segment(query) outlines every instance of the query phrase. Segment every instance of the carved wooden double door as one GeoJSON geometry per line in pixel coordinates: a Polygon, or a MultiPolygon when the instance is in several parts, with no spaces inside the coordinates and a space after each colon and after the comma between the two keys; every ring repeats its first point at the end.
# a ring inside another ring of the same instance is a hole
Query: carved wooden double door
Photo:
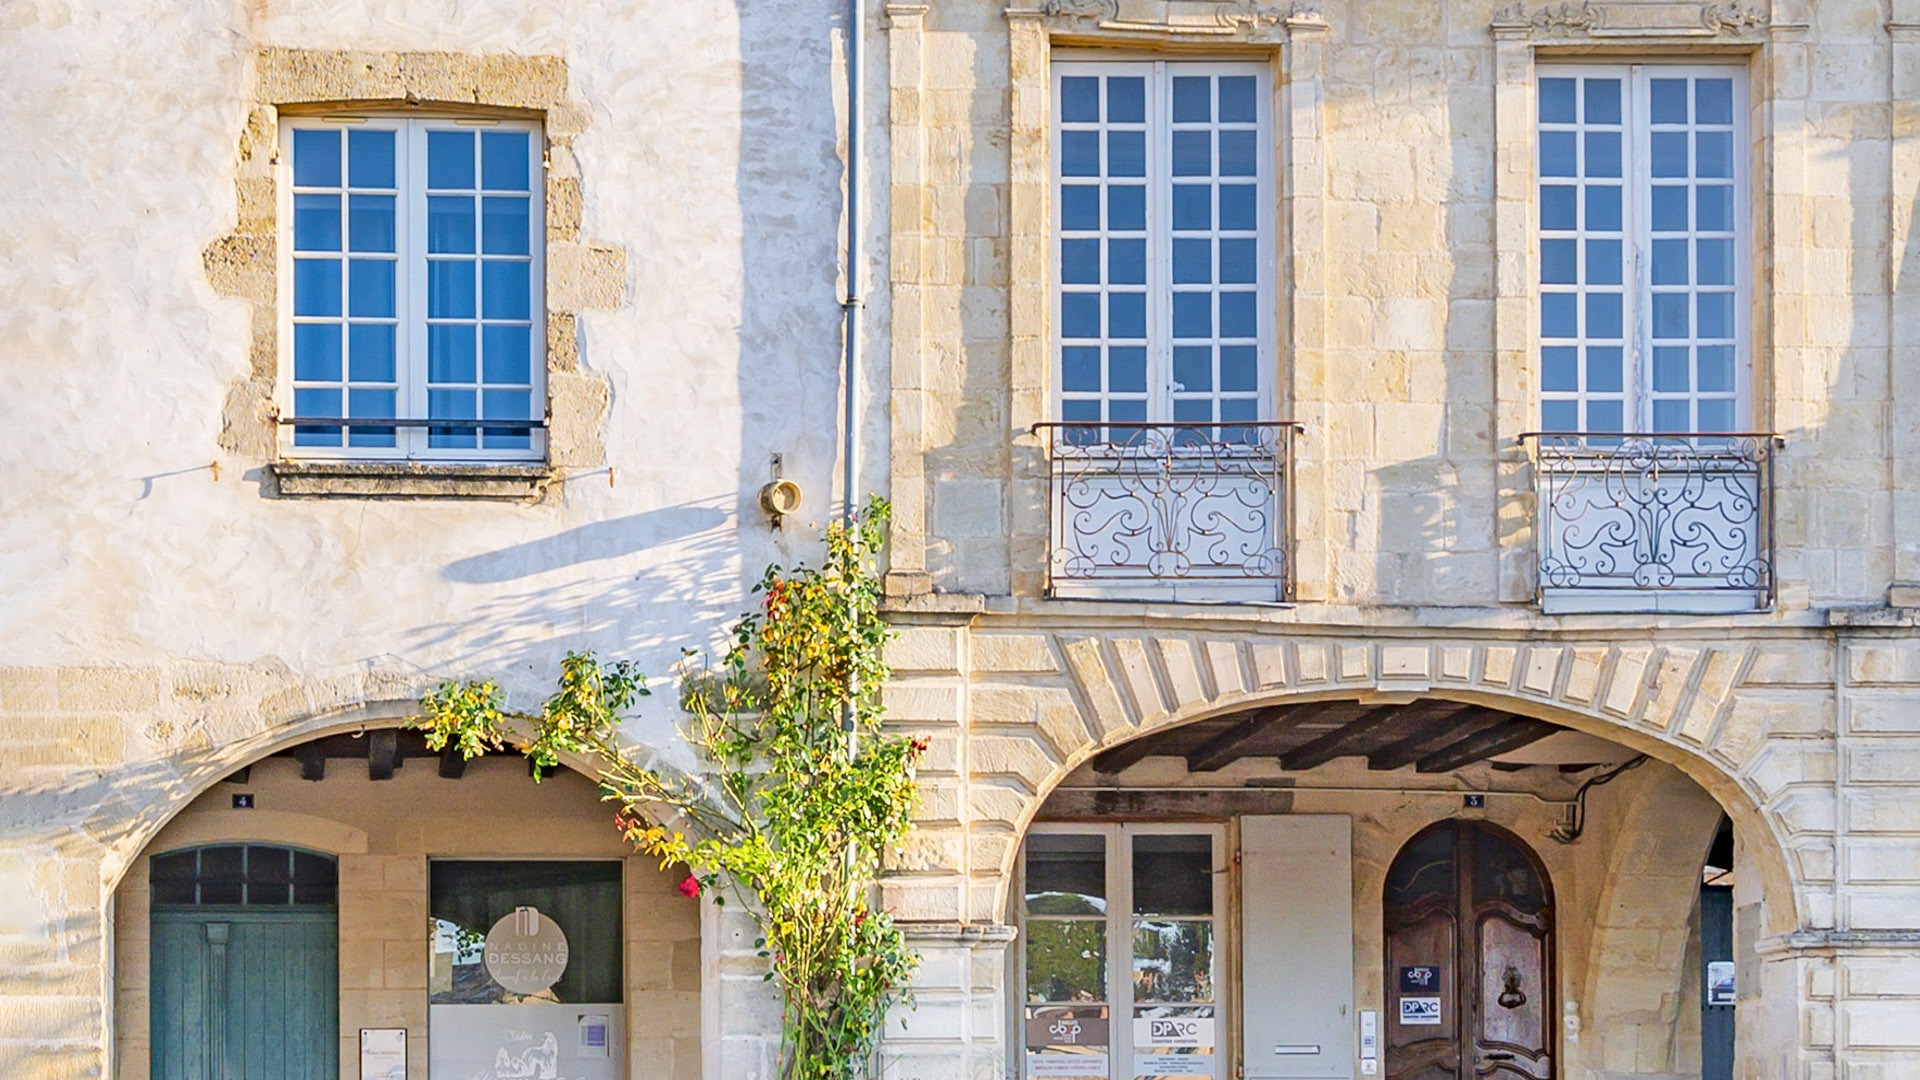
{"type": "Polygon", "coordinates": [[[1447,821],[1428,828],[1404,845],[1388,873],[1384,903],[1386,972],[1385,1060],[1387,1080],[1553,1080],[1553,914],[1551,888],[1534,854],[1512,834],[1481,822],[1447,821]]]}

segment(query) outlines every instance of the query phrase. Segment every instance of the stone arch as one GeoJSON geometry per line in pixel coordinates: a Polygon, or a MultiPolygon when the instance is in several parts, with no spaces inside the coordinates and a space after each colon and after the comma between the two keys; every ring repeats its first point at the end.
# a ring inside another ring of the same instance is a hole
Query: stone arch
{"type": "MultiPolygon", "coordinates": [[[[1586,980],[1580,1008],[1584,1028],[1593,1032],[1592,1045],[1582,1052],[1593,1061],[1632,1060],[1653,1071],[1683,1074],[1689,1071],[1680,1034],[1699,1031],[1686,1014],[1699,1000],[1688,996],[1690,962],[1697,962],[1693,939],[1703,860],[1719,828],[1722,808],[1709,794],[1670,767],[1642,775],[1622,795],[1613,831],[1618,838],[1595,907],[1586,980]]],[[[1697,1055],[1690,1070],[1698,1072],[1697,1055]]]]}
{"type": "MultiPolygon", "coordinates": [[[[1799,876],[1778,805],[1799,778],[1794,765],[1772,765],[1763,714],[1740,709],[1735,688],[1772,660],[1745,646],[1576,646],[1465,639],[1289,639],[1115,632],[1097,635],[1057,635],[1045,644],[1062,681],[1051,689],[987,690],[1023,701],[993,701],[994,720],[1020,719],[1028,731],[970,735],[969,768],[976,872],[992,872],[990,910],[1004,915],[1018,841],[1053,788],[1094,754],[1153,732],[1233,711],[1268,705],[1357,698],[1385,703],[1426,698],[1486,705],[1608,739],[1670,764],[1710,794],[1741,830],[1766,894],[1786,900],[1768,910],[1770,929],[1780,933],[1806,923],[1812,903],[1799,876]]],[[[971,692],[973,721],[981,721],[982,690],[971,692]]],[[[1036,654],[1022,670],[1039,671],[1045,664],[1036,654]]]]}

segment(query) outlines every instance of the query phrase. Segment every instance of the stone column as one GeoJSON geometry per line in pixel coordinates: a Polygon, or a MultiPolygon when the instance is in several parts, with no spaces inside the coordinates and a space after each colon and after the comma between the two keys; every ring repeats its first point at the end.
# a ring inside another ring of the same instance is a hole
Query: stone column
{"type": "Polygon", "coordinates": [[[1329,600],[1334,572],[1333,530],[1327,517],[1330,479],[1325,450],[1333,436],[1327,373],[1326,197],[1327,193],[1325,65],[1330,25],[1321,17],[1304,11],[1286,18],[1287,39],[1280,52],[1282,74],[1276,123],[1283,152],[1280,192],[1280,266],[1285,267],[1281,366],[1285,398],[1280,405],[1306,427],[1296,439],[1287,511],[1292,542],[1290,576],[1294,598],[1311,601],[1329,600]]]}
{"type": "Polygon", "coordinates": [[[897,1007],[889,1017],[882,1045],[880,1076],[928,1080],[998,1080],[1010,1074],[1016,1048],[1007,1045],[1011,1023],[1006,1003],[1015,998],[1007,993],[1008,948],[1016,936],[1014,927],[1000,924],[912,923],[905,925],[909,943],[921,959],[912,984],[914,999],[912,1006],[897,1007]]]}
{"type": "Polygon", "coordinates": [[[891,296],[889,491],[893,512],[887,554],[886,589],[890,595],[902,596],[930,592],[932,582],[926,566],[928,491],[925,470],[926,391],[926,235],[930,225],[927,187],[924,82],[924,27],[927,4],[890,3],[885,7],[888,70],[890,286],[891,296]]]}

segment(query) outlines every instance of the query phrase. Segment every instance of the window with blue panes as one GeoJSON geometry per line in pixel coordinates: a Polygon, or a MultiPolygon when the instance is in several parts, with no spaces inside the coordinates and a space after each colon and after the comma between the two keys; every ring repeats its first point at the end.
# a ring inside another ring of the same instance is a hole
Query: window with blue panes
{"type": "Polygon", "coordinates": [[[1540,255],[1540,375],[1542,427],[1549,431],[1703,433],[1737,431],[1751,425],[1746,247],[1749,242],[1744,79],[1739,68],[1649,64],[1633,66],[1541,66],[1537,98],[1540,255]]]}
{"type": "Polygon", "coordinates": [[[294,455],[453,460],[528,460],[544,455],[543,148],[538,126],[524,122],[370,117],[289,121],[283,133],[290,173],[290,399],[289,452],[294,455]]]}
{"type": "Polygon", "coordinates": [[[1062,61],[1054,65],[1056,399],[1059,420],[1106,423],[1218,423],[1267,419],[1274,356],[1270,93],[1264,64],[1062,61]]]}

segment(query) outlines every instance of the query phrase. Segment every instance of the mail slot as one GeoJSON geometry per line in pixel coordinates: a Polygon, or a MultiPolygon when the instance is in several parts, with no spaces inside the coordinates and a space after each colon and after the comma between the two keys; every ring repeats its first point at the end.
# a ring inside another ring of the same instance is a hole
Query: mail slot
{"type": "Polygon", "coordinates": [[[1321,1046],[1317,1044],[1276,1044],[1274,1051],[1275,1055],[1290,1056],[1312,1056],[1321,1054],[1321,1046]]]}

